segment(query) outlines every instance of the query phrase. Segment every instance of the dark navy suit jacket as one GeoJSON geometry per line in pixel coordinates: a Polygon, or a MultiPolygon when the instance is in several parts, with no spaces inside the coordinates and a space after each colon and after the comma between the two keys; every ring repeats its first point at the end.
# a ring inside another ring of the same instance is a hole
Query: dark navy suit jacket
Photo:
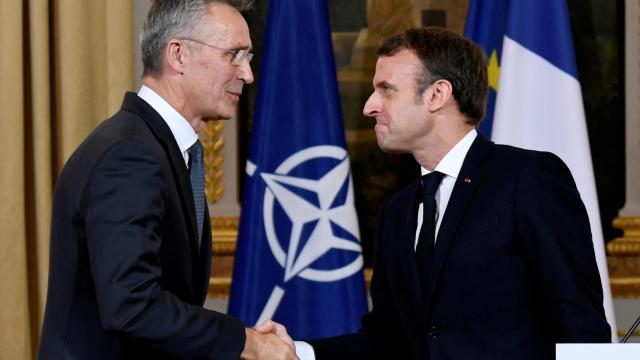
{"type": "Polygon", "coordinates": [[[157,112],[135,94],[127,93],[120,112],[96,128],[67,161],[59,177],[54,191],[51,240],[49,288],[38,359],[189,359],[194,358],[237,359],[244,346],[244,325],[237,319],[201,308],[207,293],[210,270],[211,237],[207,212],[200,249],[198,245],[194,206],[188,171],[181,153],[169,128],[157,112]]]}
{"type": "Polygon", "coordinates": [[[610,328],[604,316],[601,282],[596,264],[587,214],[569,170],[559,158],[549,153],[531,151],[495,144],[478,135],[465,159],[441,223],[430,268],[429,289],[426,295],[421,294],[414,258],[414,244],[420,184],[417,180],[387,200],[382,206],[375,248],[371,291],[373,310],[363,318],[361,332],[329,339],[311,341],[318,359],[554,359],[554,343],[577,342],[610,342],[610,328]]]}

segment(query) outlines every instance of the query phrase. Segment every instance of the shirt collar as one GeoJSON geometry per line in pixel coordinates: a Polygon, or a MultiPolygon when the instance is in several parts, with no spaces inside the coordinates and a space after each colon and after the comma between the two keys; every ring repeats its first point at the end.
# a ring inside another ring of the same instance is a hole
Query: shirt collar
{"type": "Polygon", "coordinates": [[[148,103],[163,119],[166,122],[182,153],[186,152],[199,138],[193,128],[186,119],[165,100],[152,89],[144,85],[142,85],[138,93],[138,96],[148,103]]]}
{"type": "MultiPolygon", "coordinates": [[[[436,167],[435,170],[453,178],[457,178],[463,164],[465,158],[473,142],[477,136],[477,131],[473,128],[469,133],[462,138],[441,160],[436,167]]],[[[421,166],[421,174],[424,175],[432,172],[421,166]]]]}

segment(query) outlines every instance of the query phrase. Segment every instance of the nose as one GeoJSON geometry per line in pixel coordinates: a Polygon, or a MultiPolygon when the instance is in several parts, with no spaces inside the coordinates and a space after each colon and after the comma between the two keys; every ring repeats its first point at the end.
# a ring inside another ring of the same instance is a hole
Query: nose
{"type": "Polygon", "coordinates": [[[253,83],[254,79],[254,77],[251,69],[250,62],[246,59],[244,59],[244,60],[239,67],[238,72],[238,77],[242,80],[243,80],[245,84],[249,84],[253,83]]]}
{"type": "Polygon", "coordinates": [[[369,117],[373,117],[377,115],[380,111],[379,101],[377,96],[375,92],[373,92],[368,99],[365,104],[363,110],[363,115],[369,117]]]}

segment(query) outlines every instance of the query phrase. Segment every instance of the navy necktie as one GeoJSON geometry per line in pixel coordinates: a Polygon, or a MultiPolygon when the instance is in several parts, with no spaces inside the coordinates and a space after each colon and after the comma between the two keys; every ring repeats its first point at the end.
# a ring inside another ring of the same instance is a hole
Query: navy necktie
{"type": "Polygon", "coordinates": [[[428,281],[432,258],[435,239],[436,211],[436,204],[435,195],[444,174],[435,171],[422,176],[422,189],[423,219],[422,226],[420,231],[415,255],[416,261],[416,265],[420,281],[420,285],[423,299],[426,303],[427,295],[428,281]]]}
{"type": "Polygon", "coordinates": [[[206,200],[204,191],[205,177],[205,172],[203,158],[203,147],[198,139],[195,144],[189,149],[190,161],[190,179],[194,200],[196,219],[198,248],[200,245],[203,228],[204,212],[206,200]]]}

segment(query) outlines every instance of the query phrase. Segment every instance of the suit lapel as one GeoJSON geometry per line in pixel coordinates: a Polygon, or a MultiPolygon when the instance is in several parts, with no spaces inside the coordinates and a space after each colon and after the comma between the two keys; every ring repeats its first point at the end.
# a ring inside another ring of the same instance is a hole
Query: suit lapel
{"type": "Polygon", "coordinates": [[[403,260],[402,267],[408,281],[413,299],[420,300],[419,304],[423,304],[420,289],[420,279],[418,276],[418,270],[416,266],[415,250],[416,230],[418,214],[418,207],[420,203],[421,194],[420,185],[420,181],[416,181],[413,186],[409,194],[411,195],[407,202],[411,203],[411,207],[407,213],[402,215],[404,219],[403,233],[401,238],[402,244],[401,248],[403,260]]]}
{"type": "Polygon", "coordinates": [[[437,291],[437,286],[441,271],[456,233],[459,224],[465,212],[468,203],[486,168],[485,161],[489,155],[493,144],[481,135],[478,134],[466,156],[462,167],[455,184],[449,201],[439,230],[432,260],[432,265],[429,278],[429,282],[428,301],[427,300],[425,311],[429,309],[435,291],[437,291]]]}
{"type": "Polygon", "coordinates": [[[398,263],[404,276],[400,277],[407,280],[396,286],[407,286],[407,292],[399,292],[403,294],[407,293],[410,294],[409,299],[400,299],[401,302],[412,302],[414,306],[408,306],[407,309],[416,309],[421,308],[419,304],[423,304],[416,264],[415,261],[415,232],[417,224],[417,211],[420,200],[420,185],[419,180],[411,184],[408,189],[405,196],[399,198],[396,203],[399,203],[396,210],[397,219],[392,223],[397,224],[401,227],[394,230],[395,234],[390,235],[399,242],[398,248],[400,260],[398,263]]]}
{"type": "Polygon", "coordinates": [[[173,174],[178,183],[181,202],[187,216],[187,223],[192,225],[189,226],[190,240],[190,245],[194,254],[198,254],[195,207],[188,172],[184,159],[175,140],[169,128],[166,123],[161,117],[150,105],[140,98],[135,93],[127,92],[123,103],[122,108],[137,114],[143,119],[159,141],[168,155],[173,174]]]}
{"type": "Polygon", "coordinates": [[[204,277],[201,280],[202,287],[201,290],[201,302],[203,305],[208,292],[211,269],[212,248],[212,236],[208,206],[205,204],[204,226],[200,250],[200,260],[201,268],[196,272],[204,277]]]}

